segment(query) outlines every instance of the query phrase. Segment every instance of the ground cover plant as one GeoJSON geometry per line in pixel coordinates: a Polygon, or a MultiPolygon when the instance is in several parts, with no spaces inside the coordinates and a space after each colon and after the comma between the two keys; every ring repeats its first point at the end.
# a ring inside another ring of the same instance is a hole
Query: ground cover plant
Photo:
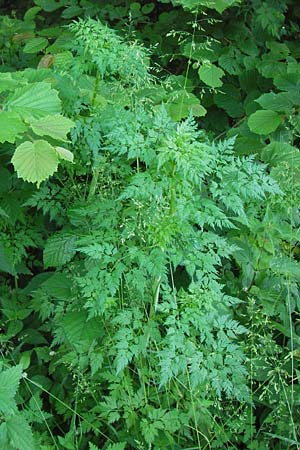
{"type": "Polygon", "coordinates": [[[1,362],[0,367],[0,447],[9,450],[229,449],[300,449],[299,390],[300,327],[299,320],[299,103],[299,6],[294,0],[177,0],[145,1],[37,0],[1,5],[0,217],[1,362]]]}

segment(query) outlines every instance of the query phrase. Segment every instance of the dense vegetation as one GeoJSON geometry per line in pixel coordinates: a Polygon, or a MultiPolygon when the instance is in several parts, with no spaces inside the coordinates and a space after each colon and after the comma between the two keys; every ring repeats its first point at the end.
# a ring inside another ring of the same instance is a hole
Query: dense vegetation
{"type": "Polygon", "coordinates": [[[123,0],[25,0],[18,2],[0,2],[1,94],[0,131],[0,301],[1,305],[0,364],[0,448],[7,450],[89,450],[300,449],[300,265],[299,260],[300,138],[300,8],[297,0],[161,0],[156,2],[123,0]]]}

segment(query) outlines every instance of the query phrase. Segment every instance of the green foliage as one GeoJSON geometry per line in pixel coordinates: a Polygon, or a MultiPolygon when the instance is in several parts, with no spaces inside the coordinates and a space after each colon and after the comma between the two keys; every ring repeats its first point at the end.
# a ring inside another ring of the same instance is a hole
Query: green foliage
{"type": "Polygon", "coordinates": [[[16,16],[1,16],[0,46],[2,50],[0,136],[1,149],[0,188],[0,297],[2,317],[0,384],[0,447],[10,450],[56,449],[89,450],[220,448],[229,449],[287,449],[299,446],[299,197],[299,51],[297,44],[299,11],[295,1],[165,0],[155,2],[68,0],[36,0],[30,10],[20,2],[16,16]]]}

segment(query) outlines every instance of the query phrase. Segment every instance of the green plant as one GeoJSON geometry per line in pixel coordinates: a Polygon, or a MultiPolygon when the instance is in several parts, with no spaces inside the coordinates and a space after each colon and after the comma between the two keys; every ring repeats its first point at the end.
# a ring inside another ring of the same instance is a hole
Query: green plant
{"type": "Polygon", "coordinates": [[[297,51],[293,40],[298,28],[289,17],[296,9],[294,2],[194,2],[186,1],[162,2],[155,8],[143,2],[100,2],[96,6],[90,1],[37,1],[22,20],[1,18],[10,37],[4,72],[0,74],[3,108],[0,118],[2,135],[0,193],[1,235],[0,258],[3,331],[1,342],[3,361],[0,377],[11,377],[3,396],[14,408],[1,411],[0,440],[2,448],[23,449],[125,449],[247,448],[255,449],[299,447],[299,416],[298,412],[299,362],[299,279],[298,144],[297,51]],[[125,38],[99,20],[79,19],[61,30],[60,25],[67,18],[88,13],[109,20],[117,30],[126,27],[125,38]],[[30,28],[34,34],[17,40],[10,34],[14,23],[20,33],[30,28]],[[152,53],[136,41],[135,36],[152,45],[152,53]],[[182,27],[173,30],[175,16],[182,27]],[[11,170],[11,157],[20,179],[11,170]],[[58,166],[61,156],[69,161],[58,166]],[[38,170],[32,171],[32,156],[38,170]],[[44,22],[56,26],[44,29],[44,22]]]}

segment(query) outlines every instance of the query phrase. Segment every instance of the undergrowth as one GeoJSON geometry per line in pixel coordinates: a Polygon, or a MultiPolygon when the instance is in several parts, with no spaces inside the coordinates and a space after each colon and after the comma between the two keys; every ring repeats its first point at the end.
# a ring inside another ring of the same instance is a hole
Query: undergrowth
{"type": "MultiPolygon", "coordinates": [[[[222,0],[210,5],[189,1],[173,1],[151,28],[167,26],[175,10],[187,19],[181,32],[169,30],[164,44],[147,49],[134,36],[148,40],[150,21],[143,31],[139,25],[156,11],[149,6],[120,6],[118,1],[99,9],[90,2],[36,2],[23,19],[1,16],[3,35],[10,37],[4,47],[0,85],[1,89],[0,248],[1,291],[0,444],[5,450],[190,449],[268,449],[299,448],[299,210],[298,155],[297,60],[287,56],[284,44],[267,43],[272,64],[278,64],[273,52],[287,59],[273,81],[280,92],[253,95],[246,132],[244,113],[236,114],[236,76],[243,87],[253,81],[251,69],[246,81],[235,66],[229,69],[227,54],[238,50],[226,48],[219,57],[219,68],[209,56],[210,47],[219,44],[215,38],[202,45],[198,35],[227,28],[233,17],[224,12],[224,24],[217,17],[226,9],[222,0]],[[79,16],[90,7],[90,16],[99,16],[114,22],[115,30],[98,18],[80,18],[63,27],[41,28],[46,16],[67,5],[62,16],[53,16],[57,23],[72,16],[70,8],[76,8],[79,16]],[[181,51],[182,74],[161,75],[172,66],[165,51],[158,68],[154,63],[165,46],[174,54],[176,44],[181,51]],[[212,111],[216,111],[215,122],[226,112],[234,123],[208,127],[212,111]],[[126,39],[117,30],[130,11],[126,39]],[[209,5],[214,11],[210,20],[202,12],[209,5]],[[254,96],[262,109],[253,108],[254,96]],[[220,91],[225,73],[228,79],[220,91]]],[[[252,6],[261,6],[250,24],[279,39],[279,34],[263,16],[264,5],[257,1],[252,6]]],[[[273,13],[281,27],[284,10],[274,1],[273,13]]],[[[259,69],[260,90],[264,84],[267,67],[259,69]]],[[[237,9],[246,20],[246,9],[237,9]]],[[[242,107],[251,103],[247,96],[242,107]]]]}

